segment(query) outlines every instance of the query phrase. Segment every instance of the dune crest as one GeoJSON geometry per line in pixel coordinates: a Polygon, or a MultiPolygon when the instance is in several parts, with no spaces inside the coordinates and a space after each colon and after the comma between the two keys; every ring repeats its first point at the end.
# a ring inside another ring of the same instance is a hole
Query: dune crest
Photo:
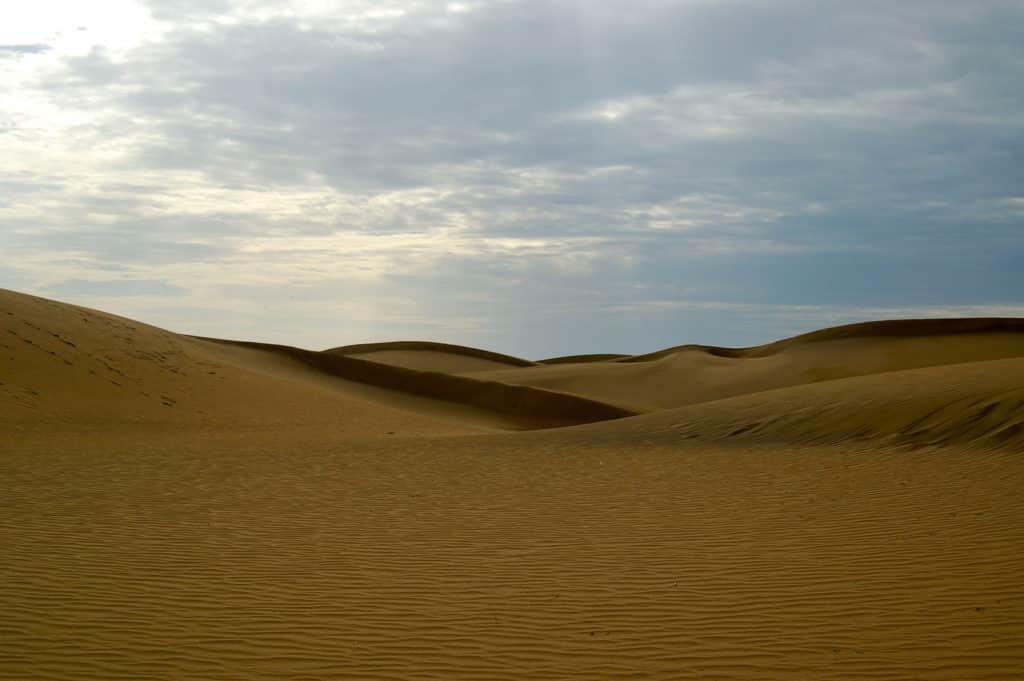
{"type": "Polygon", "coordinates": [[[572,355],[556,357],[540,360],[536,363],[545,365],[562,364],[569,364],[595,362],[601,362],[621,360],[631,357],[630,355],[610,353],[602,354],[592,354],[572,355]]]}
{"type": "Polygon", "coordinates": [[[370,343],[345,346],[324,350],[326,354],[348,356],[405,368],[448,373],[460,373],[516,367],[533,367],[534,363],[520,358],[471,347],[425,341],[396,341],[394,342],[370,343]]]}
{"type": "Polygon", "coordinates": [[[359,356],[302,350],[295,347],[237,341],[203,339],[209,342],[257,349],[289,357],[329,375],[360,383],[454,403],[492,410],[529,428],[543,428],[565,426],[637,415],[636,411],[583,397],[523,386],[514,385],[433,371],[425,371],[363,359],[359,356]]]}
{"type": "Polygon", "coordinates": [[[313,679],[649,679],[1002,681],[1021,677],[1024,622],[1024,502],[1024,351],[1018,322],[887,323],[818,332],[744,352],[685,345],[646,357],[571,356],[533,363],[468,348],[419,343],[375,344],[319,353],[288,346],[190,337],[93,310],[0,289],[0,679],[299,681],[313,679]]]}
{"type": "MultiPolygon", "coordinates": [[[[997,366],[1009,382],[1021,376],[1021,364],[1009,361],[971,370],[966,365],[1024,357],[1024,319],[912,320],[866,323],[826,329],[743,350],[686,345],[640,356],[591,355],[556,358],[539,363],[463,346],[415,341],[356,345],[316,352],[285,346],[184,336],[110,314],[0,290],[1,360],[0,398],[9,405],[0,420],[13,424],[134,423],[256,425],[315,424],[344,433],[443,434],[572,426],[748,396],[764,411],[757,428],[738,425],[714,431],[707,423],[734,423],[713,408],[695,420],[705,423],[705,433],[768,432],[767,423],[788,424],[783,430],[806,435],[846,432],[842,426],[858,419],[887,424],[881,413],[897,404],[925,404],[927,394],[946,395],[962,384],[979,390],[1002,378],[989,375],[997,366]],[[833,381],[864,376],[856,386],[866,403],[880,405],[878,414],[865,412],[854,402],[821,415],[796,422],[790,399],[821,403],[838,388],[833,381]],[[935,371],[911,375],[922,385],[910,397],[901,392],[899,372],[930,368],[935,371]]],[[[967,441],[970,437],[947,434],[948,441],[967,441]]],[[[727,408],[744,414],[739,401],[727,408]]],[[[891,434],[906,427],[886,427],[891,434]]],[[[1009,412],[994,407],[988,414],[1009,412]]]]}
{"type": "Polygon", "coordinates": [[[475,377],[544,388],[632,406],[636,410],[647,411],[670,408],[803,384],[910,369],[1024,356],[1024,323],[1019,320],[948,320],[925,320],[921,322],[883,322],[830,329],[744,350],[732,350],[689,345],[622,360],[551,364],[537,367],[473,373],[475,377]]]}
{"type": "Polygon", "coordinates": [[[758,346],[735,348],[694,344],[680,345],[646,354],[622,357],[617,361],[628,362],[642,362],[655,360],[683,351],[702,351],[715,356],[736,358],[769,356],[792,346],[828,341],[856,339],[942,337],[969,334],[977,335],[998,334],[1024,334],[1024,319],[1012,318],[948,318],[944,319],[913,319],[870,321],[825,328],[758,346]]]}
{"type": "Polygon", "coordinates": [[[474,424],[412,413],[362,399],[340,381],[326,382],[300,366],[269,372],[270,362],[239,362],[212,344],[102,312],[0,290],[0,382],[0,397],[13,407],[0,411],[0,421],[21,430],[41,430],[89,425],[115,428],[140,425],[176,427],[275,428],[322,428],[347,436],[393,433],[480,432],[474,424]]]}
{"type": "Polygon", "coordinates": [[[341,354],[313,352],[285,346],[225,341],[185,336],[113,315],[12,292],[0,291],[0,321],[5,335],[0,340],[0,398],[12,406],[0,413],[0,421],[36,430],[58,424],[177,424],[208,427],[319,427],[338,430],[339,435],[446,434],[487,430],[562,426],[631,415],[636,412],[576,396],[370,362],[341,354]]]}
{"type": "Polygon", "coordinates": [[[604,427],[597,423],[585,430],[584,438],[680,442],[689,438],[706,443],[781,446],[830,445],[858,442],[883,448],[893,446],[946,446],[951,445],[1024,451],[1024,357],[912,369],[838,379],[763,391],[656,412],[604,427]]]}

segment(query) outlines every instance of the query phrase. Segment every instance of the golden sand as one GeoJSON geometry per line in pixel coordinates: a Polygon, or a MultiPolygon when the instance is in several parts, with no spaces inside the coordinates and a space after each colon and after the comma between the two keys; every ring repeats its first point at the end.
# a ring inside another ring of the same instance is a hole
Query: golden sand
{"type": "Polygon", "coordinates": [[[0,679],[1020,679],[1024,662],[1024,332],[1008,323],[871,329],[820,335],[742,352],[689,347],[631,361],[617,356],[544,365],[424,344],[314,353],[297,349],[196,339],[88,309],[0,290],[0,679]]]}

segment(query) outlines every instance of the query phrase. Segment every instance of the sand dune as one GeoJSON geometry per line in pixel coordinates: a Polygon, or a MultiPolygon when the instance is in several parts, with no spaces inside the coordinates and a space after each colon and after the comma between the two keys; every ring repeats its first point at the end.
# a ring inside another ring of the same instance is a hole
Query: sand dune
{"type": "Polygon", "coordinates": [[[268,428],[281,427],[318,427],[347,436],[473,432],[479,430],[453,411],[451,419],[397,409],[383,403],[366,400],[351,384],[312,372],[296,361],[286,362],[272,355],[240,357],[217,345],[100,312],[0,290],[0,323],[3,335],[0,345],[0,397],[7,407],[0,411],[0,422],[23,431],[87,425],[118,427],[140,424],[147,425],[268,428]]]}
{"type": "Polygon", "coordinates": [[[398,341],[393,342],[351,345],[325,350],[327,354],[348,356],[411,369],[449,373],[460,373],[518,367],[533,366],[532,362],[519,358],[470,347],[442,343],[419,341],[398,341]]]}
{"type": "Polygon", "coordinates": [[[537,365],[468,348],[411,343],[316,352],[291,347],[183,336],[105,313],[0,290],[0,679],[611,679],[823,679],[1008,680],[1022,677],[1024,621],[1024,359],[1019,325],[1013,320],[847,326],[746,350],[687,346],[643,357],[568,357],[537,365]],[[621,403],[639,404],[651,413],[622,417],[621,403]],[[591,401],[531,386],[551,387],[604,401],[591,401]]]}
{"type": "Polygon", "coordinates": [[[677,346],[646,354],[622,357],[617,361],[630,362],[640,362],[658,359],[685,350],[701,350],[713,355],[725,357],[762,357],[775,354],[789,347],[827,341],[873,338],[929,338],[977,334],[1024,334],[1024,319],[1012,318],[951,318],[947,319],[920,319],[888,320],[856,323],[821,329],[762,345],[743,348],[736,348],[691,344],[677,346]]]}
{"type": "Polygon", "coordinates": [[[698,346],[683,346],[643,356],[604,362],[555,365],[472,373],[475,377],[560,391],[631,406],[638,410],[657,410],[801,384],[908,369],[1024,356],[1024,325],[1011,320],[925,320],[925,322],[889,322],[841,327],[744,350],[698,346]]]}
{"type": "Polygon", "coordinates": [[[3,375],[0,396],[11,408],[0,413],[0,419],[24,429],[51,428],[55,424],[180,424],[233,427],[316,426],[337,431],[340,436],[475,432],[482,428],[524,428],[566,425],[632,414],[610,405],[545,391],[376,364],[349,357],[266,344],[234,343],[184,336],[105,313],[0,290],[0,319],[5,335],[0,344],[3,375]]]}
{"type": "Polygon", "coordinates": [[[847,443],[870,443],[878,447],[950,445],[1005,448],[1024,452],[1024,358],[1011,358],[889,372],[792,386],[660,411],[606,427],[591,427],[579,432],[587,441],[608,438],[627,440],[674,441],[691,438],[720,445],[733,442],[778,445],[821,445],[847,443]]]}
{"type": "Polygon", "coordinates": [[[292,360],[323,375],[394,391],[398,395],[432,398],[439,402],[488,411],[524,428],[541,428],[565,426],[637,415],[634,410],[582,397],[529,387],[471,378],[434,371],[424,371],[393,365],[364,360],[354,356],[308,351],[293,347],[258,343],[207,339],[208,342],[262,352],[292,360]]]}
{"type": "Polygon", "coordinates": [[[574,364],[592,362],[602,362],[626,359],[631,357],[630,355],[609,353],[603,354],[587,354],[556,357],[540,360],[536,363],[545,365],[560,364],[574,364]]]}

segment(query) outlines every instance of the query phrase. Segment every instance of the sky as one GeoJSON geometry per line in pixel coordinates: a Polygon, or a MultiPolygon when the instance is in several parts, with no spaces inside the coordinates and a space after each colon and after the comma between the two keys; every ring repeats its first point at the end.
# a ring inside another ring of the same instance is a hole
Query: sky
{"type": "Polygon", "coordinates": [[[179,332],[325,348],[352,343],[407,339],[453,342],[534,358],[586,352],[638,353],[689,342],[743,347],[835,324],[884,318],[1024,315],[1024,0],[601,0],[238,0],[35,0],[4,12],[0,45],[0,287],[98,308],[179,332]]]}

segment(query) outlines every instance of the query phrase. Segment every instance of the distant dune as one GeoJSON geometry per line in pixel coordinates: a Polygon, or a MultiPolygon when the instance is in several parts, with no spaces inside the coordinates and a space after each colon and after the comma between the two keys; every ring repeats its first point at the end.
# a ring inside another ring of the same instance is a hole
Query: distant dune
{"type": "Polygon", "coordinates": [[[628,359],[632,356],[621,354],[583,354],[581,355],[574,355],[557,357],[539,360],[538,364],[565,364],[595,362],[599,362],[628,359]]]}
{"type": "Polygon", "coordinates": [[[826,329],[749,349],[683,345],[644,355],[572,355],[535,362],[468,347],[416,341],[348,346],[319,352],[289,346],[187,336],[94,310],[0,289],[0,679],[126,680],[131,679],[822,679],[990,681],[1022,677],[1024,618],[1024,319],[976,319],[873,322],[826,329]]]}
{"type": "Polygon", "coordinates": [[[741,350],[700,346],[683,346],[641,356],[602,362],[566,363],[523,369],[510,369],[472,373],[473,377],[555,390],[631,406],[638,410],[657,410],[803,384],[900,370],[1024,356],[1024,324],[1019,320],[994,319],[990,320],[914,320],[853,325],[799,336],[763,346],[741,350]]]}
{"type": "Polygon", "coordinates": [[[246,352],[167,331],[105,313],[0,290],[0,311],[2,367],[0,394],[7,404],[0,414],[0,423],[24,430],[44,430],[82,425],[121,427],[140,424],[240,428],[322,427],[344,436],[398,433],[476,432],[474,425],[491,426],[493,419],[483,418],[483,424],[466,423],[461,413],[448,413],[438,405],[423,405],[415,411],[395,409],[384,396],[366,396],[356,385],[315,371],[293,359],[273,353],[246,352]]]}
{"type": "Polygon", "coordinates": [[[743,348],[732,348],[692,344],[676,346],[647,354],[621,357],[618,361],[627,362],[641,362],[654,360],[686,350],[702,351],[716,356],[737,358],[748,357],[763,357],[775,354],[791,346],[843,339],[885,338],[944,337],[960,335],[995,334],[1024,334],[1024,319],[1010,318],[951,318],[947,319],[917,319],[872,321],[827,328],[762,345],[743,348]]]}
{"type": "Polygon", "coordinates": [[[705,442],[780,445],[829,445],[864,442],[884,446],[925,446],[954,445],[984,447],[1003,447],[1024,452],[1024,358],[1011,358],[901,370],[809,383],[702,402],[679,408],[667,409],[602,428],[593,426],[580,433],[588,440],[645,438],[649,441],[675,441],[692,437],[705,442]]]}
{"type": "Polygon", "coordinates": [[[533,366],[533,362],[519,358],[470,347],[425,341],[398,341],[392,342],[351,345],[329,349],[323,352],[328,354],[349,356],[412,369],[450,373],[458,373],[514,367],[524,367],[533,366]]]}
{"type": "Polygon", "coordinates": [[[0,417],[15,426],[47,428],[57,424],[184,424],[210,426],[315,426],[337,428],[340,435],[429,434],[476,431],[480,428],[525,428],[567,425],[630,415],[634,412],[571,395],[368,362],[333,351],[318,353],[290,347],[187,337],[105,313],[0,290],[5,340],[0,341],[4,357],[2,396],[11,406],[0,417]]]}
{"type": "MultiPolygon", "coordinates": [[[[7,404],[0,421],[24,428],[80,423],[226,425],[315,425],[351,435],[468,433],[575,425],[756,394],[758,403],[770,412],[778,390],[860,376],[879,376],[874,391],[862,390],[863,398],[875,406],[906,400],[885,387],[895,372],[1024,357],[1024,320],[1009,319],[910,320],[866,323],[827,329],[752,348],[734,349],[686,345],[640,356],[590,355],[555,358],[539,363],[468,347],[428,342],[403,342],[356,345],[315,352],[291,347],[184,336],[105,313],[3,290],[0,294],[4,370],[0,396],[7,404]]],[[[940,376],[956,377],[964,368],[932,372],[935,390],[921,388],[920,394],[948,395],[940,376]]],[[[1021,375],[1019,364],[1003,362],[998,377],[1010,382],[1021,375]]],[[[835,424],[805,422],[797,430],[833,433],[835,424]]],[[[786,406],[778,416],[792,417],[786,406]]]]}
{"type": "MultiPolygon", "coordinates": [[[[293,347],[236,341],[204,339],[219,344],[253,349],[274,355],[285,356],[326,375],[357,383],[396,391],[405,396],[416,396],[486,411],[526,428],[539,428],[565,426],[637,415],[632,410],[578,396],[540,389],[466,377],[447,373],[438,369],[420,370],[387,361],[379,362],[361,359],[366,356],[377,357],[379,353],[342,354],[335,351],[313,352],[293,347]]],[[[407,363],[430,366],[445,365],[448,358],[443,352],[429,351],[394,351],[414,355],[407,363]]],[[[455,360],[467,359],[464,354],[452,353],[455,360]]],[[[388,352],[388,360],[394,359],[392,353],[388,352]]]]}

